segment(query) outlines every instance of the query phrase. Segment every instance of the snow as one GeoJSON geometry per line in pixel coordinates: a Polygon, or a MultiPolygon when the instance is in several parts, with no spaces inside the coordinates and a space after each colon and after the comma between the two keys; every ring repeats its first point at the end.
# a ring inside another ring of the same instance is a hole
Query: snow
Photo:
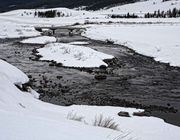
{"type": "MultiPolygon", "coordinates": [[[[38,100],[39,94],[29,87],[28,92],[23,92],[18,89],[15,84],[21,85],[29,81],[28,77],[25,74],[15,67],[0,59],[0,123],[0,139],[3,140],[59,140],[109,140],[116,140],[126,136],[123,140],[131,139],[146,140],[167,140],[171,139],[175,140],[179,140],[180,136],[180,128],[164,122],[163,120],[153,117],[140,117],[132,116],[133,112],[138,112],[143,110],[132,108],[115,107],[105,106],[85,106],[75,105],[66,107],[49,104],[38,100]],[[95,127],[92,125],[95,118],[101,114],[105,117],[111,117],[119,126],[119,131],[112,130],[105,128],[95,127]],[[81,122],[70,120],[66,117],[71,112],[83,117],[81,122]],[[116,114],[121,111],[126,111],[130,113],[131,117],[121,117],[116,114]]],[[[149,56],[153,56],[158,61],[167,62],[174,66],[180,66],[180,43],[179,39],[180,29],[180,18],[162,19],[146,19],[142,18],[134,19],[113,19],[107,18],[107,14],[121,13],[134,13],[141,15],[147,12],[154,12],[154,10],[167,10],[175,7],[180,8],[180,1],[173,0],[161,3],[160,0],[151,0],[120,6],[105,10],[92,12],[71,10],[66,8],[60,8],[52,9],[64,13],[65,17],[49,18],[40,18],[34,17],[33,13],[36,9],[25,10],[27,9],[12,11],[0,14],[0,38],[14,38],[39,36],[34,38],[31,38],[21,41],[27,43],[48,44],[44,48],[38,49],[39,54],[43,56],[40,60],[53,60],[68,67],[98,67],[101,65],[108,65],[102,60],[114,58],[113,56],[96,51],[82,45],[88,45],[88,42],[71,42],[70,44],[54,43],[56,39],[43,36],[39,37],[40,33],[35,30],[33,26],[60,26],[71,25],[75,23],[96,22],[119,22],[119,24],[99,25],[87,25],[87,30],[84,35],[91,38],[100,40],[113,39],[115,43],[124,45],[135,50],[139,53],[149,56]]],[[[49,9],[37,9],[37,11],[44,11],[49,9]]]]}
{"type": "Polygon", "coordinates": [[[57,62],[57,63],[61,63],[64,65],[62,66],[73,67],[98,67],[102,65],[108,66],[107,65],[103,60],[108,59],[110,59],[115,58],[111,55],[105,54],[101,52],[96,51],[88,47],[73,45],[66,44],[62,43],[50,43],[52,44],[48,44],[43,48],[41,48],[36,51],[40,52],[38,54],[42,56],[41,60],[53,60],[57,62]]]}
{"type": "Polygon", "coordinates": [[[89,43],[90,42],[80,41],[76,42],[78,41],[74,42],[71,42],[67,44],[74,45],[88,45],[89,43]]]}
{"type": "MultiPolygon", "coordinates": [[[[64,114],[65,111],[69,111],[65,109],[67,108],[44,103],[39,100],[35,99],[30,93],[22,92],[14,86],[14,85],[9,79],[10,75],[7,75],[3,73],[0,73],[0,123],[1,121],[0,130],[0,140],[19,140],[23,139],[30,140],[34,139],[37,140],[41,139],[46,140],[52,140],[50,139],[56,140],[63,139],[61,140],[74,139],[102,139],[106,139],[106,136],[112,132],[110,130],[106,129],[95,128],[91,126],[86,126],[83,124],[76,122],[66,120],[66,114],[64,114]]],[[[0,64],[0,66],[4,66],[4,64],[0,64]]],[[[18,69],[13,69],[16,70],[18,69]]]]}
{"type": "Polygon", "coordinates": [[[35,30],[34,27],[43,26],[48,26],[46,27],[53,26],[60,26],[71,25],[77,23],[84,23],[85,21],[85,19],[96,20],[100,19],[104,19],[105,16],[91,12],[83,11],[78,11],[65,8],[54,8],[50,9],[26,9],[16,10],[4,13],[0,13],[0,38],[14,38],[25,37],[38,36],[41,34],[35,30]],[[64,14],[64,17],[46,18],[39,18],[34,16],[35,11],[47,11],[50,10],[57,10],[57,12],[60,12],[64,14]]]}
{"type": "Polygon", "coordinates": [[[135,13],[137,15],[143,16],[144,14],[149,12],[150,13],[154,13],[154,11],[159,11],[157,10],[164,11],[168,11],[170,9],[176,8],[180,9],[180,1],[178,0],[169,0],[162,2],[164,0],[147,0],[143,1],[137,2],[130,4],[124,4],[126,5],[117,6],[110,8],[109,9],[100,11],[101,12],[108,14],[127,14],[128,12],[132,14],[135,13]]]}
{"type": "Polygon", "coordinates": [[[97,14],[93,12],[82,11],[78,11],[70,9],[64,8],[54,8],[50,9],[24,9],[16,10],[4,13],[0,13],[0,20],[18,23],[19,24],[25,24],[37,26],[49,26],[53,25],[58,26],[71,25],[75,23],[84,23],[84,20],[87,19],[96,19],[103,18],[106,16],[98,14],[97,14]],[[64,17],[47,18],[43,18],[35,17],[34,15],[35,11],[47,11],[50,10],[56,10],[56,11],[64,14],[64,17]]]}
{"type": "MultiPolygon", "coordinates": [[[[149,19],[140,18],[136,19],[114,19],[108,18],[108,15],[114,13],[118,13],[122,14],[123,12],[127,13],[132,11],[133,13],[141,11],[140,10],[142,6],[145,11],[146,10],[151,9],[153,9],[148,11],[153,11],[156,10],[150,7],[154,6],[153,1],[147,1],[143,2],[138,2],[133,4],[120,6],[118,7],[113,7],[112,9],[103,10],[99,11],[93,11],[89,12],[85,11],[78,11],[70,9],[64,8],[41,9],[26,9],[16,10],[4,13],[0,13],[0,38],[10,38],[27,37],[38,36],[41,34],[35,30],[34,27],[41,26],[61,26],[72,25],[76,23],[83,24],[83,23],[92,22],[96,23],[105,22],[107,23],[112,22],[119,22],[123,24],[130,23],[144,23],[148,24],[149,23],[163,23],[180,24],[180,18],[169,18],[163,19],[165,18],[149,19]],[[46,11],[48,10],[56,10],[64,14],[64,17],[46,18],[39,18],[34,16],[34,12],[37,11],[46,11]],[[121,11],[125,6],[129,7],[121,11]],[[143,7],[141,3],[145,3],[143,7]],[[113,9],[114,12],[111,12],[112,10],[113,9]],[[137,6],[133,6],[136,5],[137,3],[137,6]]],[[[179,0],[177,1],[169,1],[161,3],[160,0],[158,0],[156,5],[158,5],[155,7],[165,7],[168,9],[174,7],[180,8],[179,4],[179,0]],[[178,4],[171,5],[171,3],[176,3],[178,4]]]]}
{"type": "MultiPolygon", "coordinates": [[[[132,139],[147,140],[161,140],[159,139],[167,140],[171,139],[178,140],[180,136],[180,128],[166,123],[162,120],[154,117],[140,117],[132,116],[133,112],[144,111],[140,109],[117,107],[103,106],[93,106],[75,105],[67,107],[59,106],[43,102],[35,98],[31,93],[27,92],[23,92],[18,89],[11,81],[12,77],[11,73],[7,74],[6,72],[2,71],[0,74],[0,122],[1,122],[0,129],[0,139],[3,140],[33,140],[31,139],[37,140],[41,139],[46,140],[60,140],[73,140],[71,139],[85,140],[83,139],[90,140],[94,139],[97,140],[111,140],[120,138],[126,136],[124,140],[132,139]],[[109,129],[100,127],[96,127],[92,125],[96,117],[102,114],[105,118],[110,117],[114,119],[112,120],[119,125],[119,131],[109,129]],[[72,120],[68,120],[67,115],[71,112],[75,113],[79,116],[83,116],[83,120],[80,122],[72,120]],[[127,111],[132,117],[121,117],[116,114],[121,111],[127,111]]],[[[12,71],[20,71],[4,61],[3,63],[0,63],[0,67],[6,67],[12,71]]],[[[23,83],[23,78],[26,78],[25,73],[23,77],[21,71],[21,74],[16,74],[21,77],[23,83]]]]}
{"type": "Polygon", "coordinates": [[[4,61],[0,59],[0,74],[2,74],[2,73],[8,77],[8,78],[12,83],[17,84],[23,84],[28,82],[29,80],[27,76],[25,74],[15,67],[4,61]]]}
{"type": "Polygon", "coordinates": [[[38,37],[30,38],[22,40],[21,43],[30,44],[45,44],[49,43],[56,42],[56,38],[55,37],[45,36],[40,36],[38,37]]]}
{"type": "Polygon", "coordinates": [[[103,40],[110,39],[114,41],[115,43],[123,45],[128,47],[136,51],[141,54],[154,57],[156,61],[162,61],[160,62],[170,63],[170,65],[175,66],[180,66],[180,56],[179,58],[180,50],[180,42],[179,38],[180,32],[180,27],[179,25],[157,24],[146,25],[142,24],[136,24],[130,25],[132,24],[122,25],[118,24],[114,25],[99,25],[91,26],[91,27],[87,29],[86,33],[84,35],[87,37],[98,40],[103,40]]]}
{"type": "MultiPolygon", "coordinates": [[[[115,122],[119,124],[119,129],[125,134],[131,134],[126,138],[128,139],[129,138],[143,140],[156,140],[167,139],[167,140],[172,138],[173,139],[178,139],[178,137],[174,136],[173,133],[175,132],[176,134],[174,135],[180,135],[178,132],[177,133],[162,120],[154,117],[135,117],[135,116],[129,118],[125,117],[120,117],[116,114],[120,111],[126,111],[132,116],[133,112],[139,112],[143,111],[139,109],[138,110],[134,110],[133,108],[113,107],[107,106],[102,107],[101,105],[100,107],[94,106],[72,106],[73,109],[75,113],[80,115],[84,117],[85,119],[83,120],[84,122],[92,124],[95,117],[99,117],[101,113],[104,117],[109,117],[114,119],[115,122]],[[162,137],[163,135],[163,139],[162,137]]],[[[179,131],[179,127],[177,127],[178,129],[176,130],[179,131]]]]}
{"type": "Polygon", "coordinates": [[[83,11],[81,11],[75,10],[61,7],[60,8],[56,8],[44,9],[23,9],[15,10],[4,13],[3,13],[0,15],[7,16],[13,16],[20,17],[24,17],[39,18],[33,14],[36,12],[43,12],[51,10],[56,10],[56,11],[61,13],[61,15],[62,13],[64,17],[72,17],[83,16],[87,14],[89,15],[93,15],[93,16],[95,15],[90,12],[86,11],[81,10],[83,11]]]}
{"type": "Polygon", "coordinates": [[[0,21],[0,38],[13,38],[26,37],[37,36],[41,34],[35,30],[33,26],[29,25],[21,24],[19,24],[12,22],[1,20],[0,21]]]}

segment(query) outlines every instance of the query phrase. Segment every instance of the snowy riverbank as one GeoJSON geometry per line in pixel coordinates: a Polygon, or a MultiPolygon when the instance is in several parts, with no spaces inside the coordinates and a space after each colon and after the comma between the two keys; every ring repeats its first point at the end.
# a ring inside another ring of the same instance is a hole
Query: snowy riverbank
{"type": "Polygon", "coordinates": [[[87,37],[97,40],[101,40],[105,41],[107,40],[111,40],[116,44],[118,44],[126,46],[132,49],[141,54],[148,56],[154,57],[155,60],[163,62],[168,63],[173,66],[180,66],[180,56],[179,58],[180,50],[180,42],[179,38],[180,32],[180,26],[178,25],[174,25],[168,24],[170,25],[158,24],[159,25],[153,24],[149,25],[137,24],[122,25],[118,24],[114,24],[110,25],[93,25],[89,27],[84,35],[87,37]]]}
{"type": "Polygon", "coordinates": [[[123,137],[124,140],[128,139],[157,140],[161,139],[168,140],[170,139],[177,140],[180,136],[179,134],[180,128],[166,123],[160,119],[153,117],[140,117],[132,116],[132,113],[141,111],[143,110],[132,109],[134,108],[110,107],[106,106],[102,107],[90,106],[74,106],[66,107],[58,106],[46,103],[34,98],[32,90],[28,92],[22,92],[13,84],[17,81],[23,83],[27,80],[27,76],[16,68],[9,64],[1,60],[0,66],[7,69],[0,69],[0,117],[1,124],[0,131],[0,139],[13,140],[25,139],[29,140],[34,139],[39,139],[48,140],[53,138],[55,140],[59,140],[59,138],[63,140],[68,139],[90,139],[88,140],[97,139],[106,140],[117,139],[123,137]],[[113,120],[118,126],[119,131],[106,128],[97,127],[93,126],[93,120],[102,114],[105,118],[109,117],[113,119],[113,120]],[[116,114],[121,111],[128,111],[131,117],[121,117],[116,114]],[[78,117],[82,118],[78,121],[75,121],[78,117]],[[43,134],[48,131],[48,135],[43,134]],[[17,75],[13,75],[14,72],[17,75]],[[68,115],[70,114],[76,114],[74,115],[68,115]],[[8,70],[9,72],[5,71],[8,70]]]}

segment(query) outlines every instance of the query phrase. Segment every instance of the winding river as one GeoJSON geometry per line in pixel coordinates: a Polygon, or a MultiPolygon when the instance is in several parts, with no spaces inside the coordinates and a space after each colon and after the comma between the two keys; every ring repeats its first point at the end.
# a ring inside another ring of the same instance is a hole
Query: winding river
{"type": "Polygon", "coordinates": [[[57,30],[56,35],[58,41],[66,43],[76,41],[85,41],[89,43],[87,46],[105,53],[114,55],[115,59],[106,61],[110,66],[106,69],[93,68],[89,69],[67,68],[56,65],[52,65],[52,62],[40,61],[35,53],[37,48],[43,47],[43,45],[38,45],[20,44],[19,41],[23,39],[0,39],[0,57],[20,69],[28,75],[31,81],[31,86],[41,94],[40,99],[43,101],[61,105],[81,104],[92,105],[106,105],[145,108],[150,115],[159,117],[170,123],[180,126],[180,68],[171,67],[167,64],[156,62],[151,58],[138,54],[124,46],[116,45],[90,39],[77,35],[72,36],[64,35],[63,36],[59,35],[57,30]],[[93,77],[100,74],[107,75],[107,78],[103,80],[98,80],[93,77]]]}

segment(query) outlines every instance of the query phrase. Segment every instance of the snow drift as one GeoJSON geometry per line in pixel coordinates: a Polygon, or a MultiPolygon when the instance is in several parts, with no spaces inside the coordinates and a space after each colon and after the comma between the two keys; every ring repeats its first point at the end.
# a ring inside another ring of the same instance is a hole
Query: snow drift
{"type": "Polygon", "coordinates": [[[104,40],[108,39],[113,40],[116,44],[120,44],[128,47],[136,51],[141,54],[154,57],[156,59],[155,60],[163,62],[168,63],[173,66],[180,66],[180,56],[179,58],[180,50],[180,42],[179,38],[180,32],[180,26],[178,25],[161,24],[155,25],[147,25],[139,24],[127,25],[116,24],[112,25],[99,25],[91,26],[91,27],[87,29],[86,33],[84,35],[87,37],[94,39],[106,41],[104,40]]]}
{"type": "Polygon", "coordinates": [[[108,66],[107,65],[103,60],[107,59],[111,59],[114,58],[113,56],[99,52],[87,47],[74,45],[67,44],[61,43],[50,43],[52,44],[48,44],[43,48],[41,48],[36,51],[40,52],[38,54],[42,56],[41,60],[53,60],[57,62],[57,63],[61,63],[64,65],[62,66],[73,67],[98,67],[102,65],[108,66]]]}

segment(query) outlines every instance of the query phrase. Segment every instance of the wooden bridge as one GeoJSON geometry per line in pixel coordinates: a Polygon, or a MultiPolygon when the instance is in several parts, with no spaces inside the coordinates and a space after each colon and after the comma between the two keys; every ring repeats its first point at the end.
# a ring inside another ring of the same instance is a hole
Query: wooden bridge
{"type": "Polygon", "coordinates": [[[65,29],[69,31],[69,33],[74,33],[72,32],[77,31],[75,32],[83,30],[86,28],[77,27],[67,26],[51,26],[49,27],[45,26],[43,27],[35,27],[35,31],[36,30],[40,32],[43,32],[43,30],[51,30],[53,35],[54,35],[56,30],[60,30],[65,29]]]}

